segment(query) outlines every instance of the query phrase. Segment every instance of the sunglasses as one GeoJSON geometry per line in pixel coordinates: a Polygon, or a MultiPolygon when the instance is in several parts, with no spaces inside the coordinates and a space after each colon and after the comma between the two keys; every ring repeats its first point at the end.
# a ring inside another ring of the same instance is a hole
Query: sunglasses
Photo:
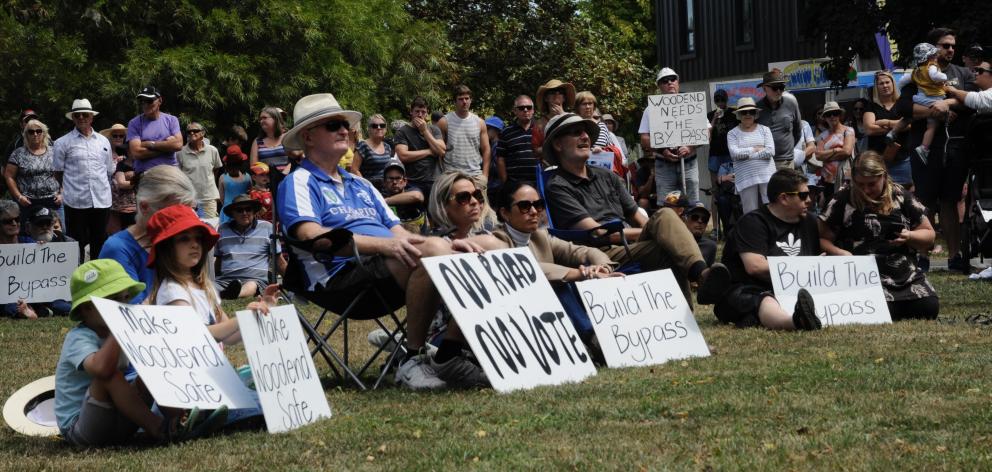
{"type": "Polygon", "coordinates": [[[702,223],[706,222],[709,218],[701,214],[696,213],[692,213],[692,214],[687,215],[687,218],[693,222],[702,223]]]}
{"type": "Polygon", "coordinates": [[[333,133],[345,128],[349,125],[348,121],[342,120],[333,120],[329,121],[316,125],[309,129],[313,129],[321,126],[329,132],[333,133]]]}
{"type": "Polygon", "coordinates": [[[754,109],[748,109],[744,110],[738,111],[739,114],[743,116],[756,116],[758,112],[758,110],[754,109]]]}
{"type": "Polygon", "coordinates": [[[234,213],[254,213],[255,209],[251,206],[236,206],[238,207],[234,207],[230,210],[234,213]]]}
{"type": "Polygon", "coordinates": [[[44,133],[45,132],[41,129],[29,129],[25,132],[29,135],[40,135],[44,133]]]}
{"type": "Polygon", "coordinates": [[[945,43],[940,43],[936,45],[939,46],[944,49],[947,50],[956,48],[956,46],[955,44],[945,43]]]}
{"type": "Polygon", "coordinates": [[[201,133],[205,130],[201,129],[188,129],[187,132],[190,134],[201,133]]]}
{"type": "Polygon", "coordinates": [[[664,77],[660,79],[659,78],[658,83],[663,84],[667,84],[671,83],[678,82],[678,78],[672,77],[664,77]]]}
{"type": "Polygon", "coordinates": [[[16,218],[12,218],[0,220],[0,224],[7,225],[19,225],[20,223],[19,218],[15,217],[16,218]]]}
{"type": "Polygon", "coordinates": [[[981,67],[976,67],[974,70],[976,74],[976,75],[980,75],[984,73],[988,73],[992,74],[992,70],[981,67]]]}
{"type": "Polygon", "coordinates": [[[155,100],[156,99],[144,98],[139,98],[138,100],[140,104],[150,104],[154,102],[155,100]]]}
{"type": "Polygon", "coordinates": [[[111,137],[115,139],[125,139],[127,135],[123,134],[112,134],[111,137]]]}
{"type": "Polygon", "coordinates": [[[459,192],[449,197],[449,200],[453,200],[460,205],[468,205],[473,197],[479,204],[483,203],[484,195],[482,191],[478,189],[473,192],[463,191],[464,192],[459,192]]]}
{"type": "Polygon", "coordinates": [[[92,118],[93,115],[88,113],[74,113],[71,115],[73,119],[79,119],[92,118]]]}
{"type": "Polygon", "coordinates": [[[521,106],[516,106],[515,109],[519,111],[529,111],[534,109],[533,105],[519,105],[521,106]]]}
{"type": "Polygon", "coordinates": [[[373,123],[369,125],[370,130],[371,129],[385,129],[387,125],[384,123],[373,123]]]}
{"type": "Polygon", "coordinates": [[[518,201],[512,204],[519,209],[521,213],[528,213],[533,208],[540,212],[541,211],[545,210],[546,206],[544,199],[539,199],[534,201],[524,200],[518,201]]]}
{"type": "Polygon", "coordinates": [[[771,85],[767,85],[764,87],[767,87],[772,90],[777,92],[781,92],[785,90],[785,85],[781,84],[775,84],[771,85]]]}
{"type": "Polygon", "coordinates": [[[808,191],[801,192],[797,191],[793,191],[791,192],[783,192],[783,194],[790,195],[795,195],[799,197],[799,199],[805,201],[810,196],[810,192],[808,191]]]}
{"type": "Polygon", "coordinates": [[[835,117],[839,117],[841,115],[841,111],[829,111],[831,112],[826,112],[821,115],[825,118],[835,117]]]}

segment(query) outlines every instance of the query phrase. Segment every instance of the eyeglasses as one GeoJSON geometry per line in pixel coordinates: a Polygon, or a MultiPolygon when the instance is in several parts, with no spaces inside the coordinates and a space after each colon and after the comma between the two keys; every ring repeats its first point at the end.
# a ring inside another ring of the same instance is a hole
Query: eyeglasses
{"type": "Polygon", "coordinates": [[[460,205],[468,205],[473,197],[480,205],[483,201],[484,196],[483,191],[478,189],[473,192],[463,191],[464,192],[459,192],[449,197],[449,200],[453,200],[460,205]]]}
{"type": "Polygon", "coordinates": [[[707,221],[709,218],[701,214],[697,213],[692,213],[685,216],[690,220],[699,223],[703,223],[707,221]]]}
{"type": "Polygon", "coordinates": [[[940,43],[936,45],[946,50],[952,49],[956,48],[956,44],[946,43],[940,43]]]}
{"type": "Polygon", "coordinates": [[[541,211],[545,210],[546,206],[544,199],[539,199],[534,201],[524,200],[518,201],[512,204],[519,209],[521,213],[527,213],[533,208],[540,212],[541,211]]]}
{"type": "Polygon", "coordinates": [[[976,74],[976,75],[980,75],[984,73],[987,73],[992,74],[992,70],[981,67],[976,67],[974,70],[976,74]]]}
{"type": "Polygon", "coordinates": [[[795,195],[799,197],[799,199],[805,201],[810,196],[810,192],[808,191],[798,192],[800,191],[793,191],[791,192],[783,192],[783,194],[790,195],[795,195]]]}
{"type": "Polygon", "coordinates": [[[7,225],[19,225],[20,223],[19,218],[15,217],[13,218],[12,218],[0,220],[0,224],[7,225]]]}
{"type": "Polygon", "coordinates": [[[521,106],[516,106],[515,109],[519,111],[529,111],[534,109],[533,105],[519,105],[521,106]]]}
{"type": "Polygon", "coordinates": [[[373,123],[369,125],[370,130],[371,129],[385,129],[387,125],[384,123],[373,123]]]}
{"type": "Polygon", "coordinates": [[[44,133],[45,132],[41,129],[29,129],[25,132],[29,135],[40,135],[44,133]]]}
{"type": "Polygon", "coordinates": [[[660,79],[659,78],[658,83],[663,84],[667,84],[671,83],[678,82],[678,78],[674,77],[664,77],[660,79]]]}
{"type": "Polygon", "coordinates": [[[348,121],[342,120],[331,120],[314,126],[309,129],[313,129],[322,126],[324,127],[324,129],[331,133],[336,132],[343,128],[345,128],[349,125],[348,121]]]}
{"type": "Polygon", "coordinates": [[[759,110],[755,109],[744,109],[746,110],[742,110],[738,111],[739,114],[743,116],[756,116],[759,110]]]}
{"type": "Polygon", "coordinates": [[[190,134],[199,133],[201,133],[205,130],[201,129],[189,129],[186,131],[190,134]]]}
{"type": "Polygon", "coordinates": [[[781,92],[785,90],[785,85],[783,84],[774,84],[770,85],[765,85],[765,87],[777,92],[781,92]]]}

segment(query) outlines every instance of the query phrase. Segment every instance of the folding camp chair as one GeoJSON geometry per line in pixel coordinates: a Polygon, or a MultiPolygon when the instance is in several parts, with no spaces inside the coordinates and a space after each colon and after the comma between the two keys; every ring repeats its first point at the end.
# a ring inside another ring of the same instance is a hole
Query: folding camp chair
{"type": "Polygon", "coordinates": [[[983,259],[992,257],[992,114],[981,114],[973,117],[970,123],[967,135],[969,162],[969,172],[966,182],[968,186],[965,203],[965,220],[962,226],[962,251],[966,261],[977,256],[983,259]]]}
{"type": "Polygon", "coordinates": [[[299,318],[311,346],[311,355],[315,357],[319,354],[342,383],[353,382],[362,390],[370,388],[361,379],[381,355],[388,354],[385,362],[371,389],[377,388],[398,359],[406,336],[404,319],[399,318],[384,295],[375,287],[370,285],[351,293],[329,297],[327,293],[316,293],[309,290],[305,282],[303,264],[296,251],[308,252],[320,260],[332,258],[335,253],[349,246],[353,248],[354,254],[352,262],[356,264],[356,270],[365,270],[351,232],[341,229],[335,229],[310,240],[300,241],[285,236],[281,237],[289,255],[289,265],[283,280],[282,289],[287,296],[289,291],[294,293],[293,301],[306,299],[323,309],[316,322],[312,322],[298,309],[299,318]],[[350,353],[349,320],[372,320],[396,342],[386,344],[379,348],[355,371],[350,364],[350,353]],[[342,327],[343,348],[340,354],[328,343],[331,336],[342,327]],[[319,252],[314,250],[315,243],[323,239],[331,240],[331,248],[319,252]],[[384,318],[393,322],[395,329],[388,328],[384,322],[384,318]],[[330,320],[329,313],[336,313],[336,319],[330,320]],[[327,324],[323,331],[321,326],[327,324]]]}

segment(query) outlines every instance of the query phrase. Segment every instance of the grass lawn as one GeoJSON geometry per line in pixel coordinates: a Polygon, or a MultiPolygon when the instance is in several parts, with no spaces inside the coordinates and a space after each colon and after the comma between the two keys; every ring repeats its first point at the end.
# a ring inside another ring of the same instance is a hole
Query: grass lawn
{"type": "MultiPolygon", "coordinates": [[[[990,312],[992,292],[985,283],[967,281],[963,276],[938,273],[931,277],[942,299],[942,317],[949,322],[906,322],[885,326],[832,328],[812,333],[778,333],[758,329],[740,330],[718,324],[707,307],[696,314],[713,356],[674,363],[648,368],[600,370],[596,376],[578,384],[499,395],[490,390],[414,394],[391,387],[371,393],[333,387],[326,392],[335,417],[290,433],[243,432],[166,447],[126,448],[79,452],[59,441],[20,437],[4,425],[0,430],[0,468],[21,470],[268,469],[400,469],[404,470],[499,469],[651,469],[778,470],[782,469],[985,470],[992,468],[992,385],[989,329],[963,323],[964,315],[990,312]]],[[[63,337],[71,324],[66,318],[34,322],[0,320],[0,357],[7,362],[0,374],[0,395],[4,400],[20,386],[53,372],[63,337]]],[[[233,364],[245,364],[244,352],[238,346],[228,350],[233,364]]],[[[367,323],[351,327],[357,338],[368,328],[367,323]]]]}

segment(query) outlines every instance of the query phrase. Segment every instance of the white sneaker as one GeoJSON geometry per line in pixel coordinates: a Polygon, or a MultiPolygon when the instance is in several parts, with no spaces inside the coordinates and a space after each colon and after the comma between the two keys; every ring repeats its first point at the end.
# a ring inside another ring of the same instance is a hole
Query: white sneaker
{"type": "MultiPolygon", "coordinates": [[[[402,342],[402,334],[397,332],[392,343],[389,338],[389,334],[386,330],[379,328],[369,332],[367,338],[369,343],[376,348],[384,347],[383,351],[387,353],[391,352],[395,347],[395,343],[402,342]]],[[[437,347],[428,343],[424,345],[426,353],[432,356],[436,353],[437,347]]],[[[402,357],[406,356],[406,350],[405,346],[401,346],[398,355],[402,357]]]]}
{"type": "Polygon", "coordinates": [[[443,389],[447,386],[446,382],[439,378],[436,371],[432,368],[430,358],[421,349],[421,353],[412,357],[402,364],[397,370],[395,375],[396,383],[399,385],[412,390],[432,390],[443,389]]]}
{"type": "Polygon", "coordinates": [[[443,364],[436,363],[432,355],[429,359],[431,369],[436,372],[439,378],[446,382],[449,387],[454,388],[486,388],[491,386],[491,385],[483,369],[472,362],[463,356],[459,355],[454,357],[443,364]]]}

